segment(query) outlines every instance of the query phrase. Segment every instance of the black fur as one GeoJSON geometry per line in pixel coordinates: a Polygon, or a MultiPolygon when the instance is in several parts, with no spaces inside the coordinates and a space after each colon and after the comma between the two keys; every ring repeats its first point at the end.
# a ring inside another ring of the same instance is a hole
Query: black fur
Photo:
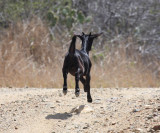
{"type": "Polygon", "coordinates": [[[75,80],[76,84],[75,89],[75,95],[78,96],[79,96],[80,92],[79,84],[79,80],[81,81],[84,87],[84,91],[87,92],[87,100],[88,102],[92,102],[92,100],[90,92],[90,78],[91,80],[90,74],[91,66],[92,66],[91,62],[89,58],[89,52],[91,49],[94,38],[95,38],[102,34],[97,34],[91,35],[91,32],[89,35],[85,34],[82,31],[82,35],[74,35],[71,42],[69,50],[65,57],[63,67],[62,69],[64,81],[63,88],[63,92],[66,96],[67,92],[67,74],[69,73],[74,76],[75,76],[75,80]],[[82,45],[81,50],[79,50],[75,49],[76,37],[79,37],[81,40],[82,41],[82,45]],[[85,76],[86,78],[82,77],[85,76]]]}

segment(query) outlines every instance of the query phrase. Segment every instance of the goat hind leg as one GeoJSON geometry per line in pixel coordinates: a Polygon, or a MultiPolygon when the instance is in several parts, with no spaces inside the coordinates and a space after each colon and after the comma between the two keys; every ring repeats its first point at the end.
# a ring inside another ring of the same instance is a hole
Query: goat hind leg
{"type": "Polygon", "coordinates": [[[84,92],[87,92],[86,83],[86,79],[82,76],[81,75],[80,80],[82,83],[84,88],[84,92]]]}
{"type": "Polygon", "coordinates": [[[63,94],[66,95],[67,93],[67,72],[64,68],[63,71],[63,76],[64,80],[63,89],[63,94]]]}
{"type": "Polygon", "coordinates": [[[75,74],[75,80],[76,84],[75,89],[75,93],[76,97],[78,97],[80,93],[79,83],[80,75],[80,69],[78,69],[78,70],[75,74]]]}
{"type": "Polygon", "coordinates": [[[90,92],[90,75],[89,73],[86,77],[86,82],[87,96],[87,101],[91,103],[92,102],[92,98],[90,92]]]}

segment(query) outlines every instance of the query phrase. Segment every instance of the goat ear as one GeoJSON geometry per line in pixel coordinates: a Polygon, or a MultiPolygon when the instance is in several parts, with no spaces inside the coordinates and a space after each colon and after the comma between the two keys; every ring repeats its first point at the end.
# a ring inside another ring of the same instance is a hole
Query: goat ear
{"type": "Polygon", "coordinates": [[[83,40],[82,35],[75,35],[78,37],[82,40],[82,38],[83,40]]]}
{"type": "Polygon", "coordinates": [[[96,38],[103,34],[102,32],[98,34],[93,34],[92,33],[91,38],[96,38]]]}
{"type": "Polygon", "coordinates": [[[82,32],[82,35],[84,35],[84,32],[82,32]]]}
{"type": "Polygon", "coordinates": [[[90,37],[91,35],[91,31],[89,35],[90,37]]]}

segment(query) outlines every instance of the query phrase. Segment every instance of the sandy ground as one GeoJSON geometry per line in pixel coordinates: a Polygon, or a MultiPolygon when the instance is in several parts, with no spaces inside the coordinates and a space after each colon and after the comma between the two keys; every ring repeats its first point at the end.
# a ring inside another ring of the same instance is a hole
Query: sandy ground
{"type": "Polygon", "coordinates": [[[160,88],[118,88],[120,89],[112,88],[103,88],[91,89],[92,99],[93,97],[93,103],[87,103],[86,94],[81,88],[81,93],[79,97],[75,97],[73,89],[69,89],[68,93],[64,96],[61,89],[51,89],[29,88],[0,88],[0,133],[128,133],[133,132],[137,133],[156,132],[160,132],[160,88]]]}

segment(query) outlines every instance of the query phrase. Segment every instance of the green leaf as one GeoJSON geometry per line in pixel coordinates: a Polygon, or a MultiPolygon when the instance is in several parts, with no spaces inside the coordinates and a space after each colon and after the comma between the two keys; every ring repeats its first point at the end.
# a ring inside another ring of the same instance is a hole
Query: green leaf
{"type": "Polygon", "coordinates": [[[82,12],[79,12],[77,13],[78,17],[78,21],[81,23],[83,23],[85,19],[85,18],[82,12]]]}
{"type": "Polygon", "coordinates": [[[58,20],[58,16],[57,16],[51,11],[49,11],[47,15],[47,18],[49,22],[52,27],[55,26],[58,20]]]}

